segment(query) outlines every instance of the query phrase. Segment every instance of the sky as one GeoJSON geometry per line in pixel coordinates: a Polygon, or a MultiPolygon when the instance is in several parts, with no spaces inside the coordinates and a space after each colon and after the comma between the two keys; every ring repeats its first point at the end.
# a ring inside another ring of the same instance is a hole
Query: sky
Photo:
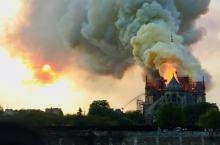
{"type": "MultiPolygon", "coordinates": [[[[37,4],[32,7],[25,5],[19,0],[0,0],[0,67],[0,104],[3,108],[24,109],[43,109],[49,107],[56,107],[61,108],[66,113],[75,113],[80,106],[86,112],[90,104],[93,100],[102,99],[108,100],[111,106],[115,108],[125,108],[126,110],[135,109],[136,105],[135,102],[125,106],[129,101],[140,94],[144,93],[144,87],[143,71],[141,67],[137,65],[131,67],[127,70],[122,78],[118,79],[110,75],[100,75],[91,73],[79,66],[87,62],[75,63],[71,63],[79,61],[74,51],[63,43],[58,31],[56,23],[59,16],[47,11],[58,6],[62,7],[63,3],[57,4],[50,7],[45,7],[41,4],[37,4]],[[34,9],[39,13],[30,13],[30,9],[34,9]],[[47,12],[42,18],[40,14],[47,12]],[[50,17],[50,21],[46,20],[50,17]],[[63,51],[59,51],[61,47],[63,51]],[[44,48],[48,48],[46,51],[44,48]]],[[[201,62],[202,68],[206,70],[211,76],[211,83],[207,93],[207,101],[216,103],[220,106],[220,97],[219,93],[220,85],[220,66],[219,59],[220,53],[219,49],[220,43],[220,15],[220,0],[212,0],[208,12],[200,17],[196,23],[197,27],[201,28],[203,35],[201,40],[190,46],[194,56],[201,62]]],[[[45,5],[49,5],[50,0],[47,0],[45,5]]],[[[61,14],[64,9],[58,9],[61,14]]]]}
{"type": "Polygon", "coordinates": [[[204,28],[204,34],[201,40],[192,46],[193,54],[198,58],[201,63],[203,68],[205,69],[211,74],[212,78],[212,82],[211,87],[207,92],[207,101],[211,102],[216,103],[220,106],[220,97],[219,93],[220,87],[219,89],[220,83],[220,70],[217,68],[220,68],[219,58],[220,54],[219,48],[220,44],[220,26],[219,28],[220,20],[220,16],[217,15],[220,11],[219,6],[220,8],[220,1],[216,0],[212,0],[209,9],[208,13],[205,15],[201,16],[197,22],[197,26],[202,28],[203,30],[204,28]]]}

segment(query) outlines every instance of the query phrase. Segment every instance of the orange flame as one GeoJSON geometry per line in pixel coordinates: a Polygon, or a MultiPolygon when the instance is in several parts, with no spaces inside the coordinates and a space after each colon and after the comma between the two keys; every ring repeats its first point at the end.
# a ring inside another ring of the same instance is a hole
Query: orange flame
{"type": "Polygon", "coordinates": [[[167,79],[167,84],[173,77],[174,75],[176,77],[177,68],[176,64],[170,63],[164,63],[160,68],[160,74],[166,81],[167,79]]]}

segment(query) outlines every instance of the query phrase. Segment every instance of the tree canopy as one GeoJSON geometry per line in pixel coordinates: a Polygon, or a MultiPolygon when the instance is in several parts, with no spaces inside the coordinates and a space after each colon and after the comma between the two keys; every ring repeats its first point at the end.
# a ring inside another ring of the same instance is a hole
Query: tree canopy
{"type": "Polygon", "coordinates": [[[209,111],[204,114],[201,115],[198,122],[198,125],[204,128],[213,128],[217,129],[216,128],[220,129],[220,113],[218,109],[210,109],[209,111]]]}
{"type": "Polygon", "coordinates": [[[184,114],[185,118],[184,119],[184,123],[185,127],[190,128],[195,128],[193,127],[197,126],[200,116],[204,114],[210,110],[213,109],[215,110],[216,108],[218,111],[218,108],[216,104],[206,103],[200,103],[202,104],[190,105],[192,106],[187,106],[184,108],[183,109],[184,114]]]}
{"type": "Polygon", "coordinates": [[[157,120],[159,127],[164,128],[172,128],[176,127],[181,126],[183,125],[183,121],[184,115],[182,109],[175,106],[176,105],[170,104],[165,104],[167,105],[162,105],[159,109],[157,116],[157,120]]]}
{"type": "Polygon", "coordinates": [[[88,115],[99,116],[109,116],[113,111],[112,107],[111,109],[109,103],[105,100],[99,100],[97,101],[93,101],[90,105],[88,115]]]}
{"type": "MultiPolygon", "coordinates": [[[[143,126],[148,125],[142,112],[136,110],[124,112],[120,109],[114,109],[110,107],[108,101],[104,100],[97,100],[92,102],[89,108],[88,114],[83,113],[83,111],[80,107],[75,114],[71,114],[63,115],[62,110],[58,108],[49,108],[44,111],[38,110],[12,110],[10,109],[4,112],[3,108],[0,106],[0,121],[14,121],[20,123],[32,125],[37,126],[50,126],[68,125],[80,127],[91,126],[143,126]]],[[[209,128],[220,128],[220,113],[218,108],[216,104],[205,103],[197,104],[196,105],[186,106],[184,108],[180,108],[172,104],[168,104],[160,106],[156,115],[157,125],[163,128],[185,127],[194,129],[198,127],[209,128]]]]}

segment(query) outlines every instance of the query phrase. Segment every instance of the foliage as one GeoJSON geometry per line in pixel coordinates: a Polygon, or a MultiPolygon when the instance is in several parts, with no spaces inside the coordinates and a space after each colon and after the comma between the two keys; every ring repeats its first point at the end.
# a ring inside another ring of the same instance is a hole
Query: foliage
{"type": "Polygon", "coordinates": [[[158,125],[162,128],[172,128],[176,127],[181,126],[183,125],[183,121],[184,115],[182,109],[175,106],[176,105],[170,104],[165,104],[167,105],[162,105],[159,109],[157,116],[158,125]]]}
{"type": "Polygon", "coordinates": [[[0,106],[0,113],[3,113],[4,110],[2,106],[0,106]]]}
{"type": "MultiPolygon", "coordinates": [[[[88,114],[84,114],[81,108],[79,108],[76,114],[71,114],[63,115],[61,109],[57,108],[53,109],[53,108],[46,109],[46,111],[36,110],[14,110],[12,114],[10,113],[4,113],[3,109],[4,108],[0,107],[0,112],[1,114],[0,121],[12,121],[20,123],[27,124],[35,126],[49,126],[66,125],[70,125],[78,127],[97,126],[131,126],[146,125],[145,119],[143,115],[140,111],[128,111],[124,113],[119,109],[114,110],[109,104],[106,100],[98,100],[91,103],[88,114]]],[[[220,114],[217,105],[208,103],[203,103],[201,104],[187,106],[183,108],[179,108],[172,104],[162,105],[159,109],[156,117],[158,125],[163,128],[172,128],[180,126],[184,126],[188,128],[193,128],[197,126],[208,128],[220,128],[220,114]]]]}
{"type": "Polygon", "coordinates": [[[83,116],[83,112],[81,108],[79,108],[77,114],[79,116],[83,116]]]}
{"type": "Polygon", "coordinates": [[[220,113],[218,109],[210,109],[209,111],[204,114],[200,116],[198,123],[198,125],[204,128],[218,128],[219,130],[220,126],[220,113]]]}
{"type": "Polygon", "coordinates": [[[93,101],[92,104],[90,104],[88,115],[97,116],[108,116],[113,113],[113,109],[111,108],[110,107],[109,103],[105,100],[96,100],[98,101],[93,101]]]}
{"type": "Polygon", "coordinates": [[[79,119],[75,119],[74,125],[79,126],[81,125],[86,126],[115,126],[117,125],[117,121],[115,120],[110,117],[104,116],[103,117],[99,116],[86,116],[84,117],[79,119]]]}
{"type": "Polygon", "coordinates": [[[157,116],[157,120],[158,124],[160,127],[171,128],[179,126],[183,126],[189,128],[197,128],[199,123],[200,124],[199,127],[206,126],[208,124],[204,125],[205,121],[206,122],[212,121],[216,119],[218,119],[217,118],[214,113],[210,114],[205,114],[210,110],[218,110],[218,108],[216,104],[204,103],[200,103],[202,104],[198,104],[184,107],[183,109],[179,108],[178,107],[171,104],[169,104],[161,106],[158,112],[157,116]],[[213,115],[213,119],[209,116],[211,120],[208,121],[206,120],[205,119],[207,115],[213,115]],[[202,118],[200,117],[203,116],[202,118]],[[200,123],[199,121],[200,118],[200,123]]]}
{"type": "Polygon", "coordinates": [[[126,123],[123,112],[122,112],[118,110],[114,110],[110,107],[109,103],[105,100],[96,100],[98,101],[93,101],[90,106],[89,110],[88,115],[85,119],[89,125],[90,124],[92,126],[113,126],[120,125],[124,123],[126,123]]]}
{"type": "Polygon", "coordinates": [[[52,113],[47,113],[40,110],[17,110],[19,111],[14,111],[14,114],[12,115],[4,115],[1,119],[1,121],[10,121],[19,123],[28,125],[37,126],[41,126],[56,125],[60,125],[62,122],[62,117],[60,116],[58,116],[52,113]]]}
{"type": "Polygon", "coordinates": [[[218,109],[217,105],[216,104],[204,103],[200,103],[202,104],[190,105],[192,106],[187,106],[183,109],[184,115],[185,116],[184,123],[185,127],[189,128],[193,128],[197,126],[197,123],[201,115],[205,114],[205,113],[211,109],[218,109]]]}
{"type": "Polygon", "coordinates": [[[134,111],[129,111],[125,113],[125,117],[129,120],[130,120],[130,124],[131,123],[134,125],[141,125],[145,124],[145,122],[144,115],[138,110],[134,111]]]}

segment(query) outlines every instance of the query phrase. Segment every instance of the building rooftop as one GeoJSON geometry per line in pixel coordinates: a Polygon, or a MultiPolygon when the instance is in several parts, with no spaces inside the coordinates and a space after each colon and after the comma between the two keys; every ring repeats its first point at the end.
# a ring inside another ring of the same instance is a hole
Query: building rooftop
{"type": "Polygon", "coordinates": [[[182,90],[182,88],[178,81],[176,79],[174,75],[173,77],[169,83],[166,88],[167,90],[176,91],[182,90]]]}

